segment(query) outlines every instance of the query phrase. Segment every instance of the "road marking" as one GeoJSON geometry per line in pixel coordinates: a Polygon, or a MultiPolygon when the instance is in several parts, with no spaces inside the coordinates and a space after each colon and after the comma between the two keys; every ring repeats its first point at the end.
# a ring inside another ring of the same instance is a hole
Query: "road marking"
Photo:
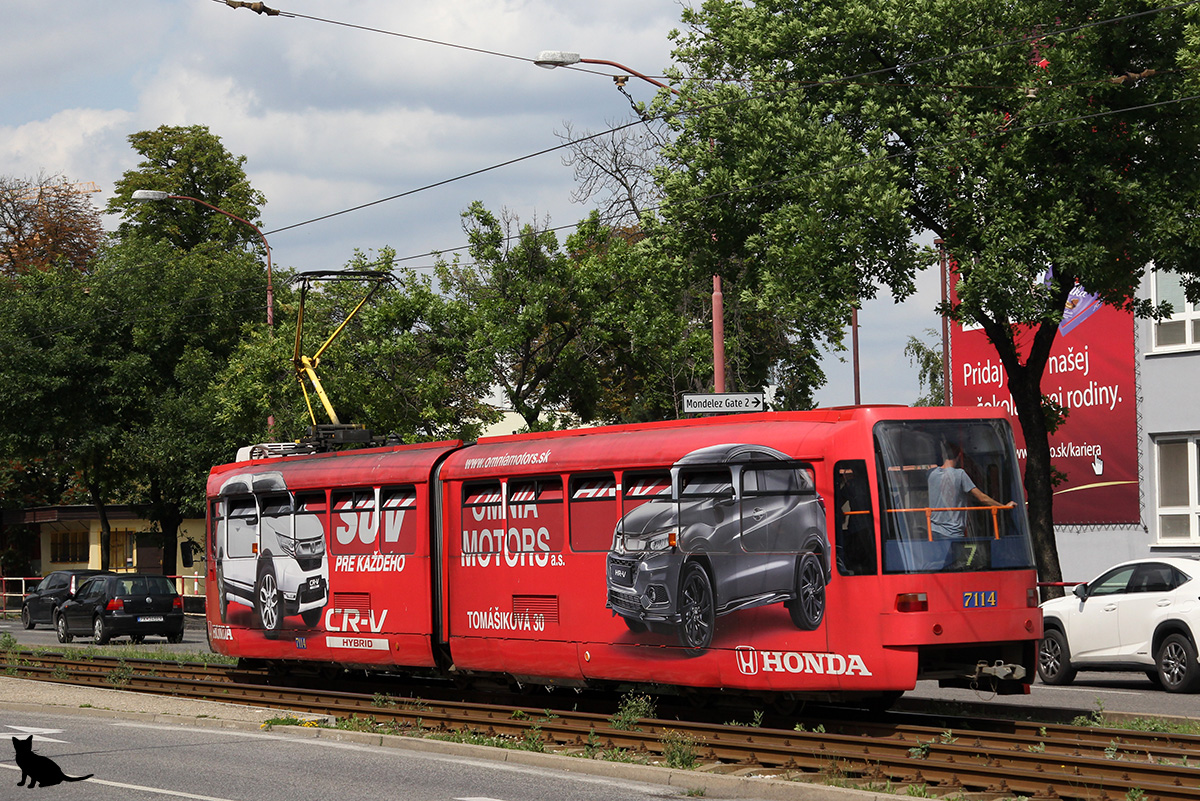
{"type": "Polygon", "coordinates": [[[35,741],[55,742],[64,743],[65,741],[45,736],[49,734],[55,734],[64,732],[60,729],[51,729],[8,725],[5,727],[25,734],[29,734],[33,735],[35,741]]]}
{"type": "MultiPolygon", "coordinates": [[[[85,780],[89,783],[130,790],[134,790],[162,795],[199,801],[236,801],[232,799],[220,798],[155,787],[136,785],[93,778],[85,780]]],[[[0,768],[15,770],[21,769],[14,765],[0,764],[0,768]]]]}

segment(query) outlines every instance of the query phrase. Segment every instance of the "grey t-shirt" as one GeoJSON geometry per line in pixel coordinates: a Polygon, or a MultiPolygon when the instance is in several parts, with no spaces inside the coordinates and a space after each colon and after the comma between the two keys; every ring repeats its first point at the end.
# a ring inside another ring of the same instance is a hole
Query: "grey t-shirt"
{"type": "Polygon", "coordinates": [[[928,475],[929,506],[936,511],[931,511],[931,527],[935,538],[960,538],[965,536],[966,518],[966,510],[949,508],[973,505],[967,502],[968,495],[976,486],[963,469],[939,467],[932,469],[928,475]]]}

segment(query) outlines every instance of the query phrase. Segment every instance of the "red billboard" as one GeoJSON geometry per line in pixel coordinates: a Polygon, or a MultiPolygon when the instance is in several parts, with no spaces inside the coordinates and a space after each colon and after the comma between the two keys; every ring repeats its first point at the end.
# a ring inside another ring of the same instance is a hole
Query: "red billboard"
{"type": "MultiPolygon", "coordinates": [[[[1066,422],[1050,437],[1052,467],[1067,477],[1054,491],[1054,523],[1071,525],[1138,523],[1140,516],[1138,477],[1133,313],[1107,306],[1079,286],[1070,295],[1042,382],[1042,392],[1067,410],[1066,422]]],[[[1019,457],[1024,460],[1024,442],[1003,365],[981,328],[952,325],[950,353],[952,404],[962,406],[1002,407],[1009,413],[1016,437],[1019,457]]],[[[1034,336],[1032,327],[1019,328],[1016,338],[1024,356],[1034,336]]]]}

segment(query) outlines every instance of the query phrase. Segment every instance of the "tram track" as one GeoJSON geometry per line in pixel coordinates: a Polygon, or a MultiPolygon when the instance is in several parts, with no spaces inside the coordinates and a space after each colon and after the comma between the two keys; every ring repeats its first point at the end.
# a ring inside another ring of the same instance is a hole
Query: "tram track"
{"type": "Polygon", "coordinates": [[[1189,762],[1200,750],[1200,736],[1009,721],[963,721],[959,728],[892,721],[807,720],[794,730],[733,724],[645,718],[618,729],[611,714],[576,710],[568,703],[543,708],[393,695],[383,692],[337,692],[322,688],[284,687],[266,684],[266,672],[207,664],[14,652],[8,655],[8,674],[23,678],[273,708],[289,713],[327,717],[385,733],[447,737],[473,742],[506,742],[511,746],[586,756],[606,756],[655,764],[693,760],[704,770],[935,796],[983,793],[993,799],[1019,796],[1072,799],[1200,799],[1200,766],[1189,762]]]}

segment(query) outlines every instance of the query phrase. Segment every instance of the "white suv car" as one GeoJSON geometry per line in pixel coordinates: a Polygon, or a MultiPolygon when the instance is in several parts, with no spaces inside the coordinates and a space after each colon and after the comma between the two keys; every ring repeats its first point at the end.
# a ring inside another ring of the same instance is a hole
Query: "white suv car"
{"type": "Polygon", "coordinates": [[[1117,565],[1087,584],[1076,585],[1072,594],[1043,603],[1044,635],[1039,647],[1037,673],[1045,684],[1068,684],[1079,670],[1142,670],[1151,680],[1170,692],[1190,692],[1200,688],[1197,639],[1200,629],[1200,562],[1187,558],[1165,557],[1130,561],[1117,565]]]}

